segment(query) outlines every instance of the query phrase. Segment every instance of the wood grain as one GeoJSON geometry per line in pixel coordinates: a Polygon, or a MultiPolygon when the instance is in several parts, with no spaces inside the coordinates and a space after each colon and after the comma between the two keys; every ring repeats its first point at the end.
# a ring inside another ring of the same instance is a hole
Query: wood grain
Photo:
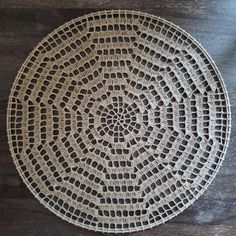
{"type": "Polygon", "coordinates": [[[44,0],[16,0],[6,1],[0,0],[0,135],[0,226],[0,235],[7,236],[18,236],[22,235],[29,236],[62,236],[67,234],[79,236],[102,235],[101,233],[96,233],[71,225],[55,216],[42,206],[29,192],[19,177],[11,158],[7,142],[6,129],[6,114],[7,100],[11,86],[18,70],[29,53],[39,41],[58,26],[71,19],[94,11],[106,9],[128,9],[139,10],[163,17],[175,23],[193,35],[207,50],[215,61],[222,74],[230,96],[232,112],[232,132],[230,145],[224,163],[212,184],[199,200],[177,217],[161,226],[143,232],[133,233],[132,236],[150,235],[167,236],[171,235],[180,236],[198,236],[202,235],[215,236],[236,236],[236,147],[235,143],[236,129],[235,125],[236,119],[236,18],[236,1],[231,0],[197,1],[172,0],[160,1],[153,0],[147,1],[124,0],[116,1],[100,0],[84,1],[72,0],[68,1],[44,0]]]}

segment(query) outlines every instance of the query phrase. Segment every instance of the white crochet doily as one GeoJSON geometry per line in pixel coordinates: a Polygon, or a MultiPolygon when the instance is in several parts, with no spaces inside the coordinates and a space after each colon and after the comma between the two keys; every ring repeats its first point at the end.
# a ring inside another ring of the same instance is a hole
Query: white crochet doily
{"type": "Polygon", "coordinates": [[[161,18],[140,12],[120,10],[93,13],[73,20],[58,28],[40,42],[28,57],[19,71],[10,94],[8,106],[7,126],[10,149],[18,171],[27,186],[39,201],[57,215],[71,223],[89,229],[105,232],[131,232],[153,227],[170,219],[184,210],[200,196],[211,182],[222,163],[229,140],[230,126],[230,112],[228,95],[221,77],[213,61],[201,46],[187,33],[175,25],[161,18]]]}

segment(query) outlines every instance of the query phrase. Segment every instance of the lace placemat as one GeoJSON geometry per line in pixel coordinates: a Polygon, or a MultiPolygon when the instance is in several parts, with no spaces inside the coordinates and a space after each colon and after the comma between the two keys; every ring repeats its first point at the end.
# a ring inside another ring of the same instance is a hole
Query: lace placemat
{"type": "Polygon", "coordinates": [[[212,181],[221,165],[228,145],[230,129],[230,113],[229,100],[222,78],[213,61],[202,47],[187,33],[175,25],[161,18],[140,12],[120,10],[98,12],[80,17],[65,24],[54,31],[41,41],[28,57],[19,71],[11,91],[8,106],[7,127],[10,150],[18,171],[26,185],[40,202],[54,213],[67,221],[85,228],[105,232],[131,232],[153,227],[170,219],[184,210],[200,196],[212,181]]]}

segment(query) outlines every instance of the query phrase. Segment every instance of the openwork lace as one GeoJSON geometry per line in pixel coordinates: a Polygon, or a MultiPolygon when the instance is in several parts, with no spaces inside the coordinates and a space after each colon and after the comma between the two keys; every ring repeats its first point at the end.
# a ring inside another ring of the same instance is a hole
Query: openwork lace
{"type": "Polygon", "coordinates": [[[23,64],[17,76],[12,88],[8,106],[8,135],[11,152],[18,171],[26,185],[41,203],[62,218],[76,225],[101,232],[130,232],[146,229],[167,221],[185,209],[201,195],[215,176],[224,158],[229,139],[230,127],[230,114],[229,101],[223,81],[214,63],[202,47],[186,32],[164,19],[140,12],[120,10],[113,10],[94,13],[72,20],[57,29],[40,42],[23,64]]]}

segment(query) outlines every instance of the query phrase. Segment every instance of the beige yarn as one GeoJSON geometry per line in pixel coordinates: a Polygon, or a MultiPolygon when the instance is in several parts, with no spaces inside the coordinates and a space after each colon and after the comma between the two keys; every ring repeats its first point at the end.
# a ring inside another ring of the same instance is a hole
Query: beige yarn
{"type": "Polygon", "coordinates": [[[200,196],[212,181],[221,165],[228,145],[230,130],[230,111],[228,95],[221,76],[212,60],[201,46],[191,36],[175,25],[161,18],[140,12],[121,10],[99,12],[83,16],[69,22],[58,28],[39,43],[23,64],[16,78],[9,98],[7,124],[10,149],[18,171],[26,185],[41,203],[61,218],[79,226],[98,231],[119,233],[136,231],[153,227],[170,219],[184,210],[200,196]]]}

